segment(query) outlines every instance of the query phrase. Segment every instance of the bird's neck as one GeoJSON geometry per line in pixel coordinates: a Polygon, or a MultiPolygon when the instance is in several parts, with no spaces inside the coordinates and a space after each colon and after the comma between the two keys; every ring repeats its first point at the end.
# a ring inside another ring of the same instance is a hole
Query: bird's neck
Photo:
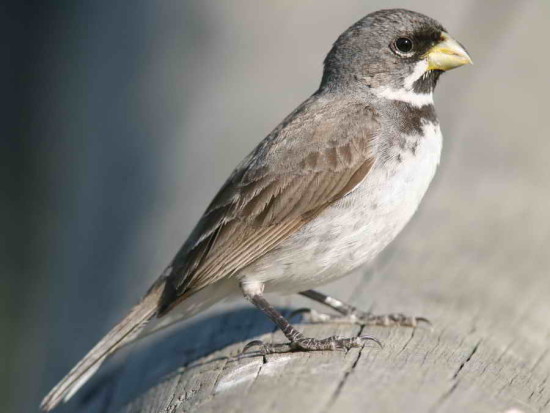
{"type": "Polygon", "coordinates": [[[414,107],[421,107],[433,105],[433,92],[423,93],[411,89],[401,88],[382,87],[380,88],[376,88],[371,91],[374,96],[379,99],[384,100],[402,102],[406,103],[414,107]]]}

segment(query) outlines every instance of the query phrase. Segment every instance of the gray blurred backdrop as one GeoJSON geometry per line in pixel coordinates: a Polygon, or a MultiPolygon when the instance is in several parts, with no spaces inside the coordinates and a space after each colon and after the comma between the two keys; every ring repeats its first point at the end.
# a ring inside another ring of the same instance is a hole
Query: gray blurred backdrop
{"type": "MultiPolygon", "coordinates": [[[[0,166],[2,188],[0,318],[1,323],[0,412],[34,412],[43,394],[127,311],[172,258],[209,201],[231,170],[284,116],[316,89],[320,79],[323,59],[336,37],[359,18],[376,9],[399,6],[421,11],[441,21],[468,49],[476,64],[444,76],[436,93],[437,105],[446,141],[440,172],[420,213],[429,220],[428,211],[437,211],[450,226],[470,225],[480,203],[494,207],[497,227],[512,217],[525,220],[526,252],[532,243],[540,249],[550,238],[549,98],[550,94],[548,32],[550,4],[547,0],[442,1],[300,0],[58,1],[2,2],[2,127],[0,166]],[[469,173],[469,165],[483,165],[484,175],[469,173]],[[441,187],[457,189],[442,196],[441,187]],[[486,188],[496,188],[489,197],[486,188]]],[[[498,248],[498,239],[485,238],[489,249],[498,248]]],[[[446,237],[445,225],[439,225],[442,240],[446,237]]],[[[530,259],[523,250],[516,259],[530,259]]]]}

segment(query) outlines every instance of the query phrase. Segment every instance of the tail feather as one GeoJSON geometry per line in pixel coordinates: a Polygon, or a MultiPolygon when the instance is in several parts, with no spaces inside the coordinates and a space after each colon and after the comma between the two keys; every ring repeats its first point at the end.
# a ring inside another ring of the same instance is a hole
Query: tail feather
{"type": "Polygon", "coordinates": [[[54,408],[62,401],[67,401],[97,370],[104,361],[109,356],[125,345],[136,339],[149,320],[157,314],[159,301],[164,287],[164,281],[156,284],[142,300],[131,310],[129,314],[106,335],[44,398],[41,404],[42,409],[48,411],[54,408]]]}

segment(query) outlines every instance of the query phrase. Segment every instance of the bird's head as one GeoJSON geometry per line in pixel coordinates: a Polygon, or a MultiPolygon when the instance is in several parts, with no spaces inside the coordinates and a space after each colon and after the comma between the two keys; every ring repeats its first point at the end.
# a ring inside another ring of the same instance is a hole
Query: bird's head
{"type": "Polygon", "coordinates": [[[403,93],[407,92],[426,95],[432,93],[439,77],[443,72],[472,62],[468,54],[462,46],[449,35],[440,23],[422,14],[402,9],[379,10],[368,15],[346,30],[335,42],[325,61],[325,68],[321,87],[367,87],[380,93],[403,93]]]}

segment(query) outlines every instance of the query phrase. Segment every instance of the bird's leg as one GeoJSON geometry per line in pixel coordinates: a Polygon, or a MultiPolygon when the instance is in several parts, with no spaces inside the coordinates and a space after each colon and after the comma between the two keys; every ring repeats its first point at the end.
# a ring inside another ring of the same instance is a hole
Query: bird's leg
{"type": "Polygon", "coordinates": [[[244,353],[251,348],[259,347],[262,354],[290,352],[291,351],[315,351],[345,349],[349,349],[363,346],[365,342],[371,340],[381,345],[379,341],[372,337],[364,335],[348,338],[336,336],[332,336],[324,339],[308,338],[301,333],[280,313],[265,299],[262,293],[263,287],[257,284],[246,284],[242,283],[241,288],[245,297],[272,320],[281,330],[290,342],[285,344],[266,344],[259,340],[253,341],[247,344],[243,350],[244,353]]]}
{"type": "Polygon", "coordinates": [[[361,311],[354,307],[335,298],[326,295],[317,291],[313,290],[305,290],[307,291],[300,292],[300,294],[313,300],[323,304],[333,309],[343,315],[359,314],[361,311]]]}
{"type": "Polygon", "coordinates": [[[398,313],[382,315],[376,315],[366,312],[361,311],[354,307],[339,300],[314,290],[307,290],[299,293],[302,295],[327,306],[342,314],[342,316],[337,316],[319,313],[313,310],[307,309],[300,309],[293,314],[308,312],[310,321],[318,323],[326,322],[339,323],[349,323],[372,326],[400,326],[415,327],[420,323],[432,324],[425,317],[413,317],[398,313]]]}

